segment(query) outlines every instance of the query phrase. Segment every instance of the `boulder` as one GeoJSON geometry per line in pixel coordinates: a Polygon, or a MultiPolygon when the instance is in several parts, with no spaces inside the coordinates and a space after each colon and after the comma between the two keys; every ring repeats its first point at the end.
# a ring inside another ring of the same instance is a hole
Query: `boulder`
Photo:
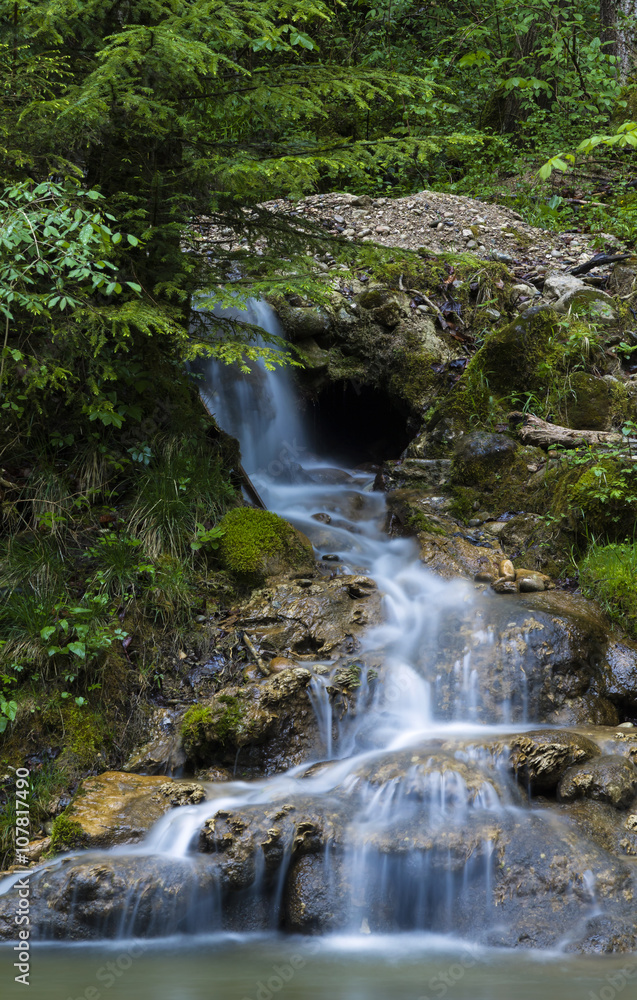
{"type": "Polygon", "coordinates": [[[498,562],[502,560],[504,554],[499,547],[484,544],[476,545],[469,538],[460,536],[449,538],[439,534],[421,530],[418,534],[421,561],[431,571],[446,579],[461,577],[475,580],[478,576],[499,578],[498,562]]]}
{"type": "Polygon", "coordinates": [[[569,379],[569,393],[567,399],[567,425],[572,428],[597,430],[604,431],[610,429],[612,400],[609,384],[603,379],[581,371],[572,373],[569,379]]]}
{"type": "MultiPolygon", "coordinates": [[[[57,939],[86,940],[108,938],[154,937],[181,933],[197,933],[218,905],[218,874],[212,859],[206,856],[185,859],[163,856],[131,856],[102,854],[76,857],[50,863],[29,874],[31,935],[36,940],[57,939]]],[[[14,921],[18,888],[14,887],[0,898],[0,939],[13,939],[16,934],[14,921]]]]}
{"type": "Polygon", "coordinates": [[[545,298],[553,301],[561,299],[564,295],[588,288],[584,281],[574,275],[561,272],[547,274],[545,279],[543,289],[543,294],[545,298]]]}
{"type": "Polygon", "coordinates": [[[605,656],[607,668],[604,684],[604,694],[625,713],[634,714],[637,710],[637,644],[629,639],[612,639],[608,645],[605,656]]]}
{"type": "Polygon", "coordinates": [[[637,770],[632,762],[624,757],[616,755],[604,755],[585,763],[569,768],[561,778],[558,788],[558,796],[561,801],[572,801],[576,799],[585,798],[607,803],[617,809],[626,809],[634,802],[637,791],[637,770]]]}
{"type": "Polygon", "coordinates": [[[561,777],[570,766],[586,762],[600,755],[600,749],[592,740],[570,731],[562,730],[540,730],[526,733],[513,737],[510,742],[510,759],[513,770],[519,782],[533,793],[549,793],[555,790],[561,777]]]}
{"type": "MultiPolygon", "coordinates": [[[[202,786],[195,782],[176,781],[162,776],[152,776],[110,771],[83,780],[72,802],[54,824],[54,846],[56,841],[55,832],[59,828],[58,840],[64,840],[63,833],[65,827],[86,847],[103,847],[139,841],[162,815],[172,808],[204,801],[206,794],[202,786]]],[[[58,849],[65,845],[58,843],[58,849]]]]}
{"type": "Polygon", "coordinates": [[[522,721],[530,720],[562,726],[591,722],[596,725],[615,725],[619,720],[615,707],[604,693],[606,670],[604,655],[608,637],[607,624],[596,606],[582,598],[560,591],[553,590],[534,594],[511,594],[504,599],[487,592],[469,606],[460,604],[441,615],[435,637],[424,640],[419,658],[420,668],[432,685],[435,712],[445,718],[473,718],[485,722],[522,721]]]}
{"type": "Polygon", "coordinates": [[[306,537],[286,521],[272,512],[248,507],[239,507],[228,511],[219,523],[223,533],[220,541],[219,554],[226,569],[248,584],[257,585],[268,577],[291,573],[313,573],[315,566],[312,545],[306,537]]]}
{"type": "Polygon", "coordinates": [[[552,309],[559,314],[569,313],[587,318],[598,324],[607,325],[614,325],[618,323],[619,317],[614,300],[611,296],[599,289],[586,286],[566,291],[559,299],[551,303],[552,309]]]}

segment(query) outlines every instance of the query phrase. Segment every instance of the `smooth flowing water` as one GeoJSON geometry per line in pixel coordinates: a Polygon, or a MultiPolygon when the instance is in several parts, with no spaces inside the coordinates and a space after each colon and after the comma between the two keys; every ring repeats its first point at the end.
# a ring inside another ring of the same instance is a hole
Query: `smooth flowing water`
{"type": "MultiPolygon", "coordinates": [[[[40,946],[33,958],[32,990],[39,998],[116,996],[184,1000],[207,997],[270,1000],[274,997],[367,1000],[383,997],[449,997],[496,1000],[514,995],[531,1000],[559,995],[562,1000],[583,1000],[605,988],[631,995],[637,964],[625,959],[598,961],[545,953],[540,956],[512,954],[477,946],[478,931],[499,925],[491,890],[495,858],[492,828],[498,817],[523,815],[527,806],[497,760],[480,749],[486,738],[512,732],[533,717],[524,680],[495,707],[485,708],[481,679],[466,650],[445,679],[432,670],[439,630],[459,613],[473,622],[472,647],[494,648],[494,634],[480,628],[480,609],[473,590],[461,582],[445,582],[423,569],[413,540],[389,538],[385,532],[385,498],[372,490],[371,472],[339,468],[315,452],[286,374],[258,369],[247,379],[211,363],[200,391],[221,426],[240,440],[244,465],[267,505],[308,535],[326,572],[371,576],[383,595],[383,622],[370,628],[358,659],[357,711],[336,719],[329,693],[336,664],[317,660],[309,696],[322,734],[321,766],[312,760],[273,778],[211,787],[212,801],[168,812],[140,845],[110,851],[127,858],[158,857],[175,865],[190,865],[196,883],[195,847],[200,828],[211,816],[298,802],[338,817],[342,849],[337,856],[327,843],[320,859],[329,893],[322,904],[339,910],[322,937],[279,936],[287,912],[283,896],[292,850],[284,844],[273,873],[270,857],[255,858],[243,894],[244,912],[259,915],[245,924],[259,930],[227,933],[223,894],[212,888],[193,893],[190,920],[181,920],[182,936],[171,939],[171,914],[160,910],[141,921],[134,897],[108,945],[40,946]],[[467,855],[459,862],[453,837],[470,828],[467,855]]],[[[279,334],[270,308],[255,302],[250,308],[250,321],[279,334]]],[[[596,906],[592,885],[590,911],[596,906]]],[[[0,961],[9,964],[6,949],[0,961]]]]}

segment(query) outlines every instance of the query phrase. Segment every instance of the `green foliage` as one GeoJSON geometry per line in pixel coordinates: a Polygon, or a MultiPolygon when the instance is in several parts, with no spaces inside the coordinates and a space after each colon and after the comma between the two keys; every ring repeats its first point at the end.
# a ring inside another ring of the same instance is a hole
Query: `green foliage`
{"type": "Polygon", "coordinates": [[[190,559],[194,553],[206,548],[216,548],[221,529],[212,524],[234,500],[234,492],[225,476],[221,460],[204,445],[191,441],[187,448],[183,439],[170,438],[156,444],[157,459],[135,477],[135,486],[130,499],[129,531],[140,542],[146,558],[155,559],[162,554],[190,559]]]}
{"type": "Polygon", "coordinates": [[[637,592],[634,581],[637,577],[637,542],[627,542],[619,544],[593,544],[579,564],[580,582],[584,594],[599,601],[610,618],[631,634],[637,637],[637,592]]]}

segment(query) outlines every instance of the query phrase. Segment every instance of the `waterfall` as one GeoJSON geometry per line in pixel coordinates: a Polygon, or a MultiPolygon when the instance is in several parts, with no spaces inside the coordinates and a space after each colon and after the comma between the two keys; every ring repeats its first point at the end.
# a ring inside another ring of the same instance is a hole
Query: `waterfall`
{"type": "MultiPolygon", "coordinates": [[[[108,906],[100,931],[106,936],[223,930],[339,931],[357,935],[404,930],[454,934],[466,941],[491,930],[504,935],[493,890],[501,838],[519,838],[522,819],[532,826],[531,842],[549,821],[527,810],[525,797],[505,766],[506,753],[491,748],[533,718],[534,705],[520,656],[499,647],[492,628],[484,627],[479,597],[466,582],[441,580],[422,565],[415,540],[387,537],[385,495],[373,491],[373,475],[368,469],[343,469],[313,451],[288,371],[255,364],[247,375],[211,361],[200,368],[200,392],[221,427],[240,441],[243,463],[268,507],[295,525],[313,541],[319,566],[336,575],[362,574],[373,578],[383,597],[383,622],[368,628],[358,662],[357,711],[337,719],[330,700],[330,685],[340,662],[303,659],[313,675],[307,692],[323,742],[323,755],[270,778],[216,785],[208,801],[168,811],[140,844],[59,860],[60,871],[84,858],[121,864],[126,872],[150,863],[159,888],[145,884],[120,903],[119,924],[108,906]],[[499,684],[505,658],[512,679],[498,705],[486,695],[485,659],[499,684]],[[438,662],[441,631],[454,636],[459,654],[446,672],[438,662]],[[165,889],[166,871],[183,872],[178,895],[165,889]]],[[[282,334],[277,319],[267,304],[252,302],[244,315],[269,333],[282,334]]],[[[597,906],[593,871],[586,869],[583,887],[569,887],[569,898],[597,906]]]]}

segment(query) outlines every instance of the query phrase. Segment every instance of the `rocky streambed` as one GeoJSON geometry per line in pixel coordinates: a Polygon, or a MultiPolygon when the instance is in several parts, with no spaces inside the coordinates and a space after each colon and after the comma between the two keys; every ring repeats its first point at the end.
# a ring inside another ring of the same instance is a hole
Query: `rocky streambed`
{"type": "MultiPolygon", "coordinates": [[[[594,604],[554,586],[552,574],[521,566],[513,548],[529,538],[524,523],[481,509],[470,526],[453,512],[446,486],[473,467],[528,469],[539,459],[502,433],[476,439],[465,433],[451,459],[407,459],[379,470],[334,468],[317,458],[298,418],[298,409],[273,381],[268,392],[302,460],[293,464],[278,438],[272,452],[256,447],[251,475],[266,503],[301,531],[299,554],[211,625],[211,646],[232,628],[241,635],[254,660],[231,685],[209,685],[210,660],[187,664],[180,679],[190,692],[188,702],[157,710],[155,735],[120,770],[87,778],[57,824],[59,858],[43,859],[48,843],[32,843],[31,900],[34,935],[42,939],[104,939],[220,930],[371,934],[412,930],[451,933],[465,940],[500,946],[618,953],[636,949],[637,753],[636,707],[637,646],[614,634],[594,604]],[[307,562],[307,538],[313,543],[317,562],[307,562]],[[521,585],[536,576],[534,589],[521,585]]],[[[17,872],[1,884],[0,934],[13,937],[17,872]]],[[[226,425],[230,433],[258,435],[243,411],[226,425]]]]}

